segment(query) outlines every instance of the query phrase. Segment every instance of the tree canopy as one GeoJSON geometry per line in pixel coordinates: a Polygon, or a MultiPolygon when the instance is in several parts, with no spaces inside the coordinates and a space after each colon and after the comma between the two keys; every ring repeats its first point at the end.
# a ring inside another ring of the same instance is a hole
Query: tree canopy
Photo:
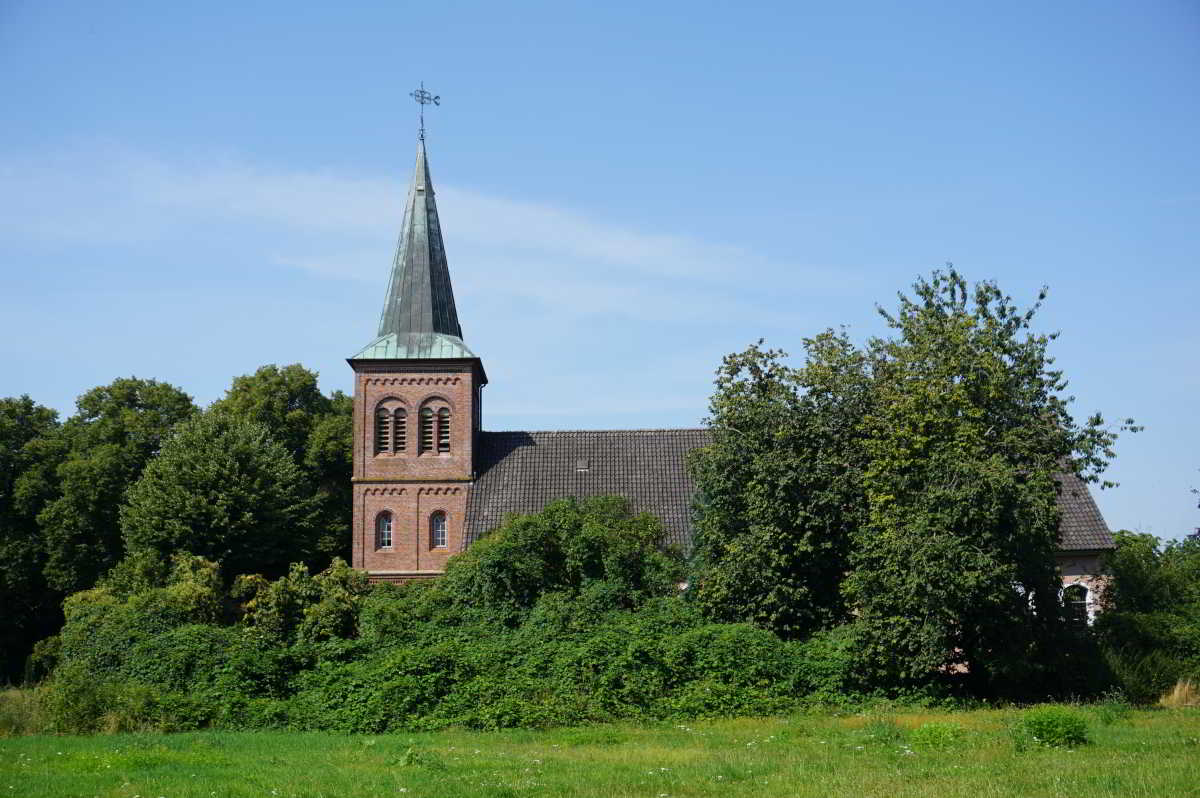
{"type": "Polygon", "coordinates": [[[351,486],[353,420],[352,415],[353,398],[338,390],[327,396],[320,392],[317,373],[296,364],[280,367],[272,364],[261,367],[254,374],[235,377],[226,395],[212,405],[209,412],[263,425],[274,439],[282,445],[302,471],[303,477],[317,498],[315,547],[326,559],[336,556],[349,557],[349,523],[352,499],[351,486]]]}
{"type": "Polygon", "coordinates": [[[782,353],[754,347],[724,360],[710,407],[714,444],[696,454],[691,464],[699,489],[695,597],[718,618],[743,618],[787,634],[807,634],[852,617],[862,667],[875,684],[903,687],[957,679],[971,681],[974,693],[998,693],[1037,678],[1053,679],[1062,623],[1055,555],[1059,520],[1055,476],[1065,470],[1095,481],[1106,465],[1117,433],[1097,414],[1080,424],[1070,415],[1064,375],[1053,368],[1047,347],[1056,336],[1031,329],[1045,292],[1027,309],[1019,308],[990,281],[972,287],[952,268],[918,280],[895,312],[879,309],[892,333],[857,348],[833,330],[805,341],[806,363],[796,370],[782,364],[782,353]]]}
{"type": "Polygon", "coordinates": [[[45,444],[58,430],[57,412],[34,403],[28,396],[0,399],[0,607],[4,608],[0,624],[0,680],[15,679],[20,675],[26,653],[36,640],[52,632],[59,614],[57,606],[60,596],[46,585],[43,573],[46,552],[36,518],[46,500],[46,475],[53,468],[52,449],[45,444]]]}
{"type": "Polygon", "coordinates": [[[46,575],[50,585],[66,593],[90,587],[124,554],[117,513],[125,491],[155,454],[173,426],[197,411],[189,395],[164,382],[132,378],[118,379],[108,385],[89,390],[77,400],[77,411],[60,430],[63,459],[56,469],[57,495],[37,517],[47,545],[46,575]]]}
{"type": "Polygon", "coordinates": [[[274,577],[286,573],[290,563],[312,559],[317,553],[316,518],[317,500],[311,494],[302,473],[285,447],[273,439],[264,425],[209,411],[179,425],[128,492],[120,514],[126,549],[131,557],[155,555],[164,562],[174,553],[185,552],[218,562],[227,574],[263,573],[274,577]]]}
{"type": "Polygon", "coordinates": [[[851,536],[864,520],[862,477],[865,462],[860,422],[871,399],[866,359],[843,335],[830,332],[805,341],[808,362],[798,370],[783,364],[784,352],[753,347],[725,358],[718,372],[709,420],[714,443],[694,454],[689,463],[698,485],[695,542],[699,567],[693,577],[692,594],[711,616],[724,620],[750,620],[785,637],[803,637],[846,620],[848,614],[839,586],[849,565],[851,536]]]}
{"type": "Polygon", "coordinates": [[[1136,700],[1154,700],[1180,679],[1200,680],[1200,536],[1190,535],[1177,541],[1163,541],[1151,535],[1123,530],[1115,534],[1116,548],[1105,560],[1109,581],[1103,593],[1104,606],[1096,621],[1096,631],[1105,648],[1110,665],[1136,700]]]}

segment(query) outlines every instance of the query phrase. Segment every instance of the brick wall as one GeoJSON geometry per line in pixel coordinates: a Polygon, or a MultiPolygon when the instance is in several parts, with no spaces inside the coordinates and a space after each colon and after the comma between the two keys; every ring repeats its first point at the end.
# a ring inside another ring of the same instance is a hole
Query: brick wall
{"type": "Polygon", "coordinates": [[[475,404],[479,374],[477,361],[354,361],[355,381],[352,565],[383,577],[402,575],[426,575],[442,571],[450,554],[461,551],[468,489],[474,474],[474,447],[477,435],[475,404]],[[384,401],[400,405],[408,414],[407,446],[403,452],[374,453],[374,420],[376,410],[384,401]],[[450,452],[418,452],[419,410],[430,403],[451,409],[450,452]],[[376,520],[383,511],[392,513],[392,545],[388,548],[376,547],[376,520]],[[446,546],[435,547],[431,538],[431,518],[439,511],[446,515],[446,546]]]}

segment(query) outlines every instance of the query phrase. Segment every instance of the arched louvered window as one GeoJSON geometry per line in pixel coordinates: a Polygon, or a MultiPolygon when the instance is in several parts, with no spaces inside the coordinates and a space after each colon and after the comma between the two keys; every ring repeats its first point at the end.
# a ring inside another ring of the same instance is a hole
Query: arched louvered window
{"type": "Polygon", "coordinates": [[[451,414],[449,408],[441,408],[437,414],[437,448],[438,452],[450,452],[450,420],[451,414]]]}
{"type": "Polygon", "coordinates": [[[434,435],[435,419],[433,410],[429,408],[424,408],[420,412],[419,450],[423,453],[432,451],[434,446],[434,435]]]}
{"type": "Polygon", "coordinates": [[[374,421],[374,453],[378,455],[399,453],[405,451],[407,440],[407,412],[400,404],[399,400],[389,399],[380,404],[377,408],[374,421]]]}
{"type": "Polygon", "coordinates": [[[376,519],[375,531],[376,549],[390,549],[392,546],[392,516],[390,512],[384,511],[379,514],[376,519]]]}
{"type": "Polygon", "coordinates": [[[392,450],[393,431],[392,414],[387,408],[380,408],[376,414],[375,425],[375,442],[374,446],[376,455],[387,452],[392,450]]]}
{"type": "Polygon", "coordinates": [[[407,412],[402,408],[397,408],[393,413],[393,426],[392,435],[394,452],[402,452],[406,450],[407,436],[407,412]]]}
{"type": "Polygon", "coordinates": [[[1073,629],[1082,630],[1088,626],[1088,609],[1087,605],[1088,591],[1084,585],[1074,584],[1065,589],[1063,595],[1068,624],[1073,629]]]}
{"type": "Polygon", "coordinates": [[[445,513],[441,511],[437,511],[430,517],[430,544],[431,548],[443,548],[447,546],[447,538],[446,517],[445,513]]]}

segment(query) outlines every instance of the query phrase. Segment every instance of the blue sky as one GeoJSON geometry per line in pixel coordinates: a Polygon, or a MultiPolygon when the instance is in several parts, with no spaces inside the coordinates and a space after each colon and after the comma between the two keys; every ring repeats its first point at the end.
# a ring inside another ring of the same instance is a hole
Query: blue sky
{"type": "Polygon", "coordinates": [[[421,79],[445,100],[429,117],[429,153],[465,338],[489,369],[484,419],[489,430],[693,426],[703,418],[719,358],[756,340],[797,352],[802,337],[841,323],[860,341],[883,330],[873,309],[946,260],[1026,301],[1050,285],[1041,329],[1063,331],[1054,351],[1070,379],[1078,415],[1135,416],[1148,429],[1121,442],[1110,475],[1123,485],[1097,495],[1109,524],[1175,538],[1200,524],[1190,487],[1200,486],[1200,343],[1195,310],[1200,288],[1200,7],[1192,0],[972,3],[302,3],[74,2],[0,0],[0,396],[26,393],[67,415],[80,392],[128,374],[171,381],[205,404],[222,395],[232,377],[267,363],[301,363],[320,372],[324,389],[351,388],[346,358],[373,337],[414,152],[416,109],[407,94],[421,79]]]}

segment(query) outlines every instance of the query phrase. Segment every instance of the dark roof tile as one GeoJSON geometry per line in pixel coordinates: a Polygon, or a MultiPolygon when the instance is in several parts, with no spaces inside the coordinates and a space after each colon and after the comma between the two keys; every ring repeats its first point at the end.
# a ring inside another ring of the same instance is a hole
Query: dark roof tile
{"type": "MultiPolygon", "coordinates": [[[[479,443],[480,476],[469,492],[465,546],[500,525],[506,515],[534,513],[556,498],[619,495],[626,497],[635,512],[647,511],[663,521],[665,542],[690,549],[693,483],[685,467],[686,453],[712,440],[707,429],[513,432],[481,432],[479,443]]],[[[1062,519],[1060,549],[1069,551],[1112,548],[1111,536],[1085,484],[1074,475],[1060,475],[1062,519]]]]}

